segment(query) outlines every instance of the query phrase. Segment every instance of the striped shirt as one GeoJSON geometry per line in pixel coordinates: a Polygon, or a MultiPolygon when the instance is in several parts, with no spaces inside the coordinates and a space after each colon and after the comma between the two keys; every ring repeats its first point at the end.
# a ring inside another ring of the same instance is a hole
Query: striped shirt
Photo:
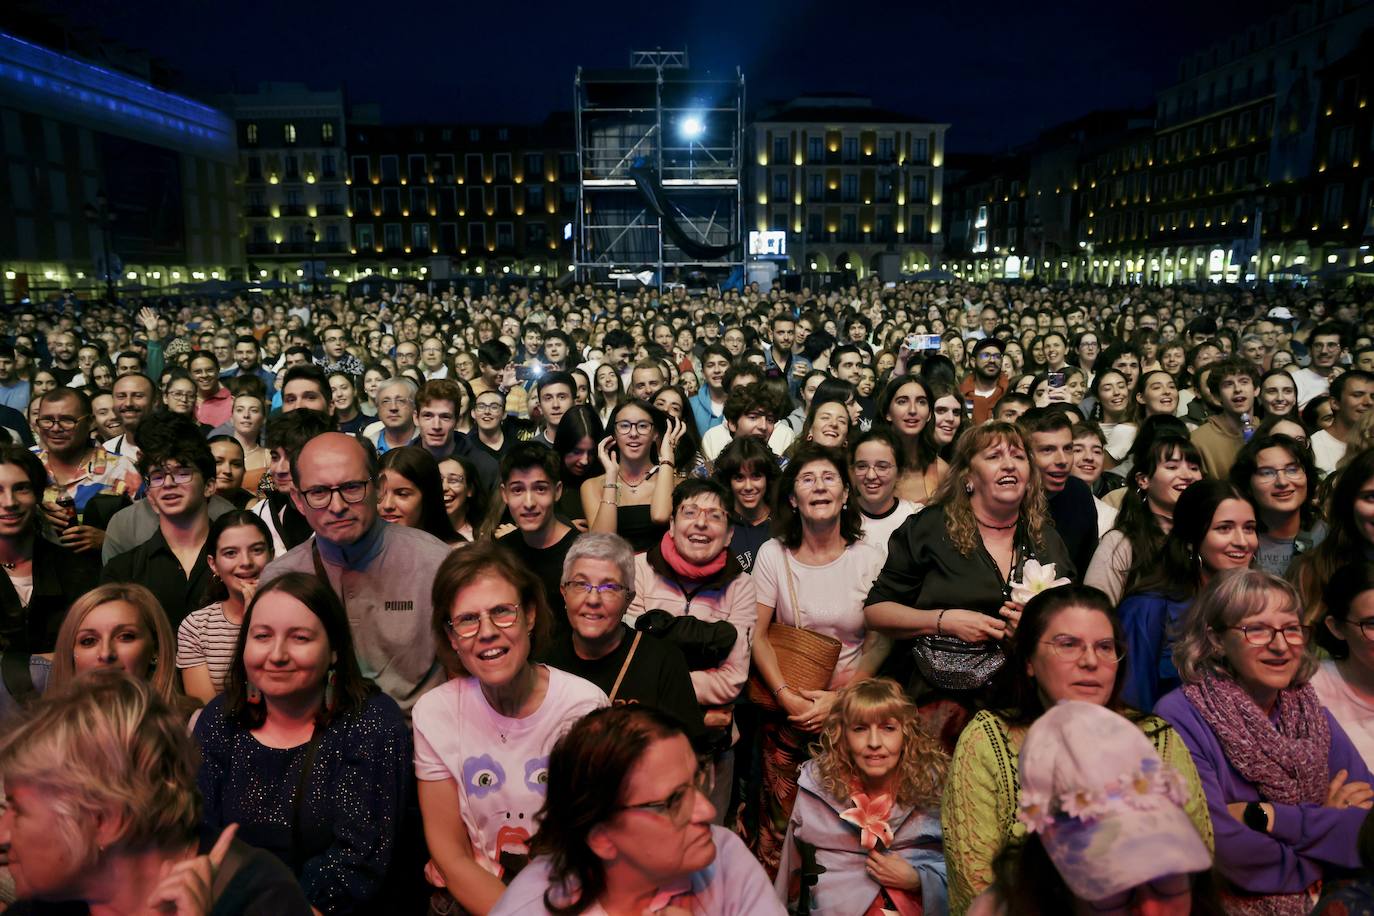
{"type": "Polygon", "coordinates": [[[236,648],[240,625],[227,620],[219,601],[190,613],[178,626],[176,660],[177,669],[184,669],[206,664],[215,691],[222,694],[236,648]]]}

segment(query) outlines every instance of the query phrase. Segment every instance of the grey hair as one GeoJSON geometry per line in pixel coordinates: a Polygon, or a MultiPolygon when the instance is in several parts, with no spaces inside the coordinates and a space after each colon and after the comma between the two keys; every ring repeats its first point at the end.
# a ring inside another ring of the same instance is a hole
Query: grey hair
{"type": "MultiPolygon", "coordinates": [[[[1272,597],[1279,597],[1301,622],[1302,618],[1302,601],[1295,587],[1286,580],[1258,569],[1245,568],[1218,573],[1197,597],[1180,622],[1172,654],[1173,660],[1184,684],[1197,683],[1207,674],[1230,678],[1234,676],[1220,642],[1220,635],[1247,618],[1262,612],[1272,597]]],[[[1300,686],[1308,682],[1317,670],[1318,662],[1310,640],[1304,646],[1297,671],[1290,686],[1300,686]]]]}
{"type": "Polygon", "coordinates": [[[418,392],[419,387],[413,380],[403,376],[394,376],[383,381],[376,390],[378,395],[383,391],[390,387],[398,386],[404,386],[413,401],[418,392]]]}
{"type": "Polygon", "coordinates": [[[632,594],[635,587],[635,572],[634,551],[630,543],[616,533],[590,532],[576,537],[563,562],[562,577],[563,581],[567,581],[576,562],[581,559],[602,560],[615,564],[621,575],[621,582],[632,594]]]}

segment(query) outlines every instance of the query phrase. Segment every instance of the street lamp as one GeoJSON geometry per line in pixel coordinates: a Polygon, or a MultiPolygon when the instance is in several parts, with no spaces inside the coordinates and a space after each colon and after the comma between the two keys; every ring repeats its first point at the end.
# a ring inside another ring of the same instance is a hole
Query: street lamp
{"type": "Polygon", "coordinates": [[[111,259],[111,247],[112,229],[117,215],[110,209],[108,200],[103,193],[99,193],[94,203],[88,203],[84,208],[84,214],[88,220],[97,224],[101,231],[103,255],[103,270],[108,298],[111,305],[117,304],[116,287],[111,259]]]}

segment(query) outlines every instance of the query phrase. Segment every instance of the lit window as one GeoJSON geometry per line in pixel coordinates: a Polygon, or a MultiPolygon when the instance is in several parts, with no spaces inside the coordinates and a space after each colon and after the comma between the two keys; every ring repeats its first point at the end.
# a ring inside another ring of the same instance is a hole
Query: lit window
{"type": "Polygon", "coordinates": [[[297,139],[297,135],[296,126],[291,123],[284,124],[284,136],[286,144],[294,144],[297,139]]]}
{"type": "Polygon", "coordinates": [[[258,125],[254,123],[247,124],[246,130],[247,142],[251,144],[256,144],[258,141],[258,125]]]}
{"type": "Polygon", "coordinates": [[[322,140],[327,143],[332,142],[334,138],[334,126],[332,122],[323,122],[321,129],[322,140]]]}

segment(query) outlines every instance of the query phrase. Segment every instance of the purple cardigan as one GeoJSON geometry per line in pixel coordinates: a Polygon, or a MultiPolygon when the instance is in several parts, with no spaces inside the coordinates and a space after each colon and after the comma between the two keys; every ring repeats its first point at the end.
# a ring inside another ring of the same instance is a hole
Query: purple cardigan
{"type": "MultiPolygon", "coordinates": [[[[1229,762],[1215,733],[1179,688],[1160,698],[1154,712],[1175,727],[1193,757],[1211,814],[1215,836],[1216,865],[1221,874],[1239,889],[1254,894],[1300,893],[1321,877],[1328,866],[1359,868],[1356,838],[1368,812],[1361,808],[1335,809],[1309,804],[1294,805],[1274,804],[1273,830],[1268,834],[1251,830],[1229,813],[1227,803],[1262,801],[1256,789],[1229,762]]],[[[1370,771],[1341,727],[1325,710],[1332,736],[1327,769],[1331,777],[1345,768],[1349,781],[1372,781],[1370,771]]]]}

